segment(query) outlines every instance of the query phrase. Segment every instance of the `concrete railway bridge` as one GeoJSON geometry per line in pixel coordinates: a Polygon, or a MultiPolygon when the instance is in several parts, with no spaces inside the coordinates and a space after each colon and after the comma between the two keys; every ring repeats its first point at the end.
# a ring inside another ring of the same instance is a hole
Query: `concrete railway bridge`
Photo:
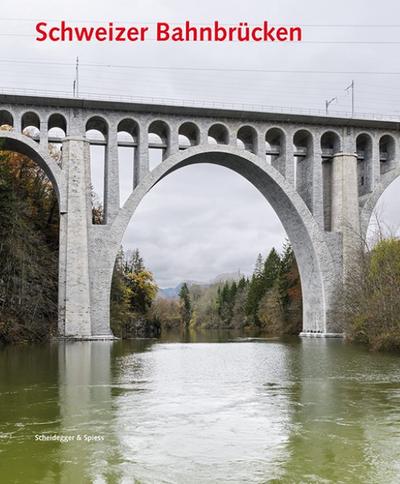
{"type": "Polygon", "coordinates": [[[44,170],[53,185],[59,201],[60,224],[59,275],[59,335],[79,339],[110,339],[110,289],[115,259],[128,223],[144,196],[162,179],[180,168],[197,163],[211,163],[231,169],[246,178],[269,202],[281,221],[293,246],[299,268],[303,293],[303,334],[325,336],[339,334],[341,329],[334,312],[335,303],[340,297],[343,282],[354,261],[354,253],[365,238],[370,218],[381,194],[400,173],[399,126],[397,122],[186,107],[92,100],[11,95],[2,94],[0,100],[0,149],[15,151],[28,156],[44,170]],[[92,225],[90,145],[103,145],[105,152],[104,181],[104,220],[102,225],[92,225]],[[121,207],[118,151],[121,146],[132,149],[132,191],[121,207]],[[157,149],[163,161],[150,171],[149,149],[157,149]],[[56,145],[62,146],[58,161],[48,148],[56,145]]]}

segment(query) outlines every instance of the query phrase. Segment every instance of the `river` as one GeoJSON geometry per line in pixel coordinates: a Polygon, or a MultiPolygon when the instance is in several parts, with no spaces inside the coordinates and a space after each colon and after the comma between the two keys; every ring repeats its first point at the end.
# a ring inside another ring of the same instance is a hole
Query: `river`
{"type": "Polygon", "coordinates": [[[370,353],[362,348],[346,344],[339,340],[307,339],[247,339],[231,333],[206,332],[182,336],[168,335],[159,340],[141,340],[106,342],[52,343],[47,345],[6,347],[0,350],[0,480],[1,484],[20,483],[260,483],[274,482],[295,483],[400,483],[400,357],[395,355],[370,353]]]}

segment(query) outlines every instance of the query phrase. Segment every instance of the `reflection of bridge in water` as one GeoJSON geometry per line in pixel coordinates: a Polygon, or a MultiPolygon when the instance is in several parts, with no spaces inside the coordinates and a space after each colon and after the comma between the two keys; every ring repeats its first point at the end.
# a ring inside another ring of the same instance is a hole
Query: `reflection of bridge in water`
{"type": "Polygon", "coordinates": [[[3,149],[18,151],[30,157],[42,167],[54,185],[59,201],[60,215],[59,335],[75,338],[106,338],[111,336],[109,320],[109,295],[115,258],[128,223],[145,194],[161,179],[179,168],[198,163],[212,163],[231,169],[244,177],[265,196],[278,215],[293,246],[300,272],[303,294],[303,333],[324,335],[341,333],[333,314],[334,304],[355,251],[365,236],[370,218],[377,201],[384,190],[400,173],[398,123],[393,121],[383,121],[186,107],[75,99],[45,98],[0,94],[0,126],[9,125],[14,129],[0,131],[3,149]],[[91,182],[90,145],[103,146],[105,151],[104,176],[104,225],[92,225],[90,188],[91,182]],[[131,151],[131,193],[124,205],[120,206],[120,184],[118,150],[122,147],[131,151]],[[49,155],[49,145],[63,145],[59,163],[49,155]],[[151,170],[149,164],[149,150],[156,150],[160,156],[160,164],[151,170]]]}

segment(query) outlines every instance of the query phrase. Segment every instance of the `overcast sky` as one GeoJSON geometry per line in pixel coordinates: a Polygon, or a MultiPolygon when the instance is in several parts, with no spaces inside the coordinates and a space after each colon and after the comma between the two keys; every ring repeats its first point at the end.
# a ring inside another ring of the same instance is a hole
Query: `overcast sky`
{"type": "MultiPolygon", "coordinates": [[[[71,91],[74,74],[73,62],[78,55],[81,63],[141,66],[243,68],[251,71],[231,72],[133,69],[82,66],[80,72],[80,93],[121,94],[135,96],[243,103],[301,108],[324,109],[325,100],[337,97],[339,102],[332,104],[332,111],[350,111],[350,98],[344,90],[354,78],[356,85],[356,111],[362,113],[382,113],[400,116],[399,75],[386,72],[400,72],[400,4],[395,0],[375,2],[344,0],[326,3],[319,0],[239,1],[232,0],[172,1],[99,0],[95,2],[38,0],[34,2],[15,0],[0,11],[0,34],[2,47],[0,57],[0,88],[26,88],[51,91],[71,91]],[[35,21],[107,22],[138,24],[145,22],[152,26],[156,21],[207,23],[217,20],[231,25],[243,20],[255,25],[266,19],[275,24],[296,24],[302,26],[305,42],[297,45],[236,43],[188,44],[157,43],[151,40],[141,44],[66,44],[36,43],[33,38],[35,21]],[[250,72],[254,69],[293,71],[284,73],[250,72]],[[330,71],[332,74],[298,73],[304,71],[330,71]],[[9,62],[5,60],[38,62],[33,64],[9,62]],[[370,71],[377,74],[355,74],[350,72],[370,71]]],[[[124,240],[126,248],[138,247],[161,287],[172,286],[185,279],[206,281],[218,274],[239,270],[248,273],[252,270],[257,253],[265,253],[273,246],[280,248],[285,235],[278,218],[260,194],[245,180],[226,169],[209,165],[186,167],[167,177],[147,195],[132,220],[124,240]]],[[[388,224],[396,229],[399,225],[398,196],[399,183],[395,183],[383,198],[380,211],[388,224]]]]}

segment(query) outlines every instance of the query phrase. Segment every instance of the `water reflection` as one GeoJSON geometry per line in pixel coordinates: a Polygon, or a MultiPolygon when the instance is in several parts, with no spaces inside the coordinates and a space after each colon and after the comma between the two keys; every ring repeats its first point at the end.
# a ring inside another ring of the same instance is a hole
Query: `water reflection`
{"type": "Polygon", "coordinates": [[[400,381],[399,358],[392,355],[378,355],[335,341],[311,340],[262,340],[232,333],[205,332],[180,335],[165,335],[161,341],[143,340],[54,344],[45,346],[0,349],[0,482],[78,483],[83,482],[107,483],[160,482],[182,483],[263,482],[395,482],[400,472],[400,381]],[[37,434],[74,436],[73,442],[36,442],[37,434]],[[98,441],[86,442],[84,435],[98,437],[98,441]]]}
{"type": "Polygon", "coordinates": [[[398,482],[400,450],[400,426],[394,426],[399,420],[400,414],[392,402],[387,404],[395,395],[400,396],[400,384],[399,360],[397,356],[370,354],[360,348],[351,347],[340,341],[332,341],[304,340],[292,354],[292,366],[290,371],[293,381],[291,396],[290,438],[287,447],[289,458],[283,464],[282,481],[287,482],[297,482],[300,477],[307,482],[383,482],[398,482]]]}
{"type": "Polygon", "coordinates": [[[112,342],[80,342],[59,344],[59,390],[61,426],[62,434],[74,438],[70,443],[59,444],[60,482],[70,483],[81,482],[83,474],[93,482],[103,482],[107,471],[107,462],[110,453],[115,447],[115,439],[112,427],[113,415],[111,389],[111,354],[112,342]]]}
{"type": "Polygon", "coordinates": [[[58,404],[58,381],[57,348],[52,346],[48,347],[35,346],[31,347],[7,347],[0,350],[0,482],[26,482],[27,477],[33,482],[41,482],[50,474],[57,474],[56,448],[51,444],[46,450],[48,454],[48,466],[43,465],[43,447],[34,440],[35,434],[48,430],[58,432],[60,422],[58,404]],[[27,476],[25,469],[30,469],[27,476]]]}
{"type": "Polygon", "coordinates": [[[128,391],[116,398],[117,432],[127,470],[126,477],[134,475],[141,482],[188,482],[189,476],[196,476],[197,482],[226,482],[230,474],[234,482],[254,481],[266,467],[275,474],[278,464],[284,457],[284,445],[288,438],[285,423],[288,410],[288,402],[284,395],[265,386],[266,382],[277,387],[286,374],[286,360],[289,349],[282,345],[265,345],[227,342],[222,345],[211,343],[158,343],[151,351],[141,354],[133,353],[121,361],[123,367],[117,383],[128,391]],[[267,379],[260,366],[269,368],[267,379]]]}

